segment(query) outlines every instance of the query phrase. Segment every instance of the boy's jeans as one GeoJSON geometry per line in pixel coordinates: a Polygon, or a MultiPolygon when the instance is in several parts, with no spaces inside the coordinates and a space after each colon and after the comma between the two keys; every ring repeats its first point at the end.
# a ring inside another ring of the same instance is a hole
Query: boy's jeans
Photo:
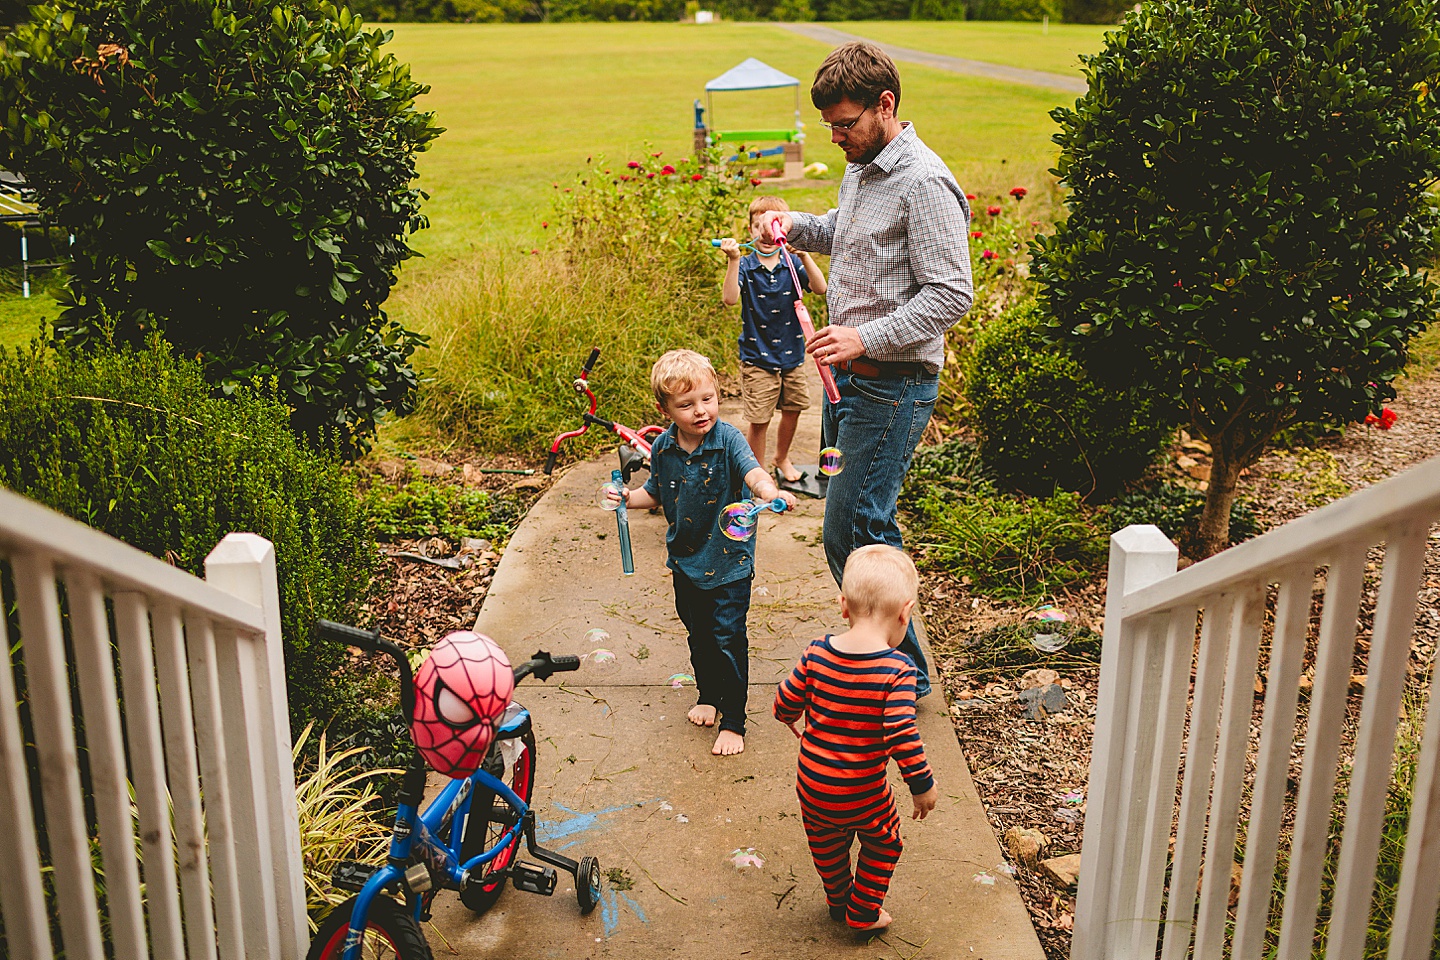
{"type": "Polygon", "coordinates": [[[680,571],[672,568],[677,613],[686,626],[699,703],[717,707],[719,729],[732,731],[744,737],[746,729],[746,704],[748,692],[748,642],[746,624],[751,595],[752,578],[748,577],[711,589],[700,589],[680,571]]]}
{"type": "MultiPolygon", "coordinates": [[[[844,454],[844,471],[828,480],[823,536],[828,564],[836,583],[840,585],[845,561],[855,548],[877,542],[903,548],[901,533],[896,520],[897,498],[915,448],[930,419],[938,394],[938,377],[934,375],[873,379],[838,370],[834,371],[841,398],[839,404],[823,403],[822,445],[838,447],[844,454]]],[[[913,660],[918,671],[916,697],[930,693],[929,667],[918,644],[912,622],[899,649],[913,660]]]]}

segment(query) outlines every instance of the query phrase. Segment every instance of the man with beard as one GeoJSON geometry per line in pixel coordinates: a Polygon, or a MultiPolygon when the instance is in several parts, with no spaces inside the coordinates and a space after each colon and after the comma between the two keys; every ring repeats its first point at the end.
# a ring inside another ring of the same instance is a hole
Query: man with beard
{"type": "MultiPolygon", "coordinates": [[[[914,450],[934,410],[947,330],[969,310],[973,297],[968,241],[970,212],[964,193],[943,161],[921,141],[911,123],[897,119],[902,88],[894,62],[875,44],[853,41],[834,50],[819,67],[811,91],[812,100],[847,161],[836,208],[823,215],[776,213],[774,219],[795,248],[830,255],[829,324],[807,344],[807,352],[834,368],[841,401],[823,405],[822,443],[842,450],[846,469],[828,482],[823,542],[832,574],[839,584],[846,560],[854,549],[875,542],[904,547],[896,518],[896,501],[914,450]]],[[[928,666],[911,625],[900,648],[917,665],[917,697],[929,692],[928,666]]]]}

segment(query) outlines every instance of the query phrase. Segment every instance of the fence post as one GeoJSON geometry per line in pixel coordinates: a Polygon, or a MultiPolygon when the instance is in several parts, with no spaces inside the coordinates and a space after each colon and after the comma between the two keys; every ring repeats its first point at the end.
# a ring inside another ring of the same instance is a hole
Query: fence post
{"type": "Polygon", "coordinates": [[[1112,863],[1115,851],[1124,848],[1124,837],[1110,836],[1125,798],[1117,796],[1129,732],[1125,728],[1133,629],[1127,629],[1120,614],[1124,596],[1176,573],[1178,549],[1155,525],[1131,525],[1111,535],[1100,681],[1086,808],[1085,838],[1082,849],[1074,935],[1071,951],[1072,960],[1115,960],[1115,954],[1108,948],[1111,880],[1116,869],[1125,869],[1127,865],[1112,863]]]}
{"type": "MultiPolygon", "coordinates": [[[[249,742],[263,753],[265,778],[261,785],[269,815],[270,836],[258,838],[272,848],[271,863],[280,943],[280,958],[299,960],[306,952],[308,937],[301,851],[294,787],[295,783],[274,548],[268,540],[251,533],[230,533],[215,548],[205,560],[206,580],[216,587],[260,607],[265,625],[264,656],[256,659],[254,672],[262,715],[262,729],[252,732],[249,742]]],[[[247,922],[258,925],[262,918],[250,917],[247,922]]]]}

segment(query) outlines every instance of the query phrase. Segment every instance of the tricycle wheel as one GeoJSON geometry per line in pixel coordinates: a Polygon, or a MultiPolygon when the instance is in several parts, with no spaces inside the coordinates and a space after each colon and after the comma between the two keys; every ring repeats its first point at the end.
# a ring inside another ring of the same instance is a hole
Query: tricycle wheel
{"type": "Polygon", "coordinates": [[[580,861],[575,877],[577,898],[582,914],[588,915],[599,902],[601,895],[601,877],[598,861],[595,857],[587,856],[580,861]]]}

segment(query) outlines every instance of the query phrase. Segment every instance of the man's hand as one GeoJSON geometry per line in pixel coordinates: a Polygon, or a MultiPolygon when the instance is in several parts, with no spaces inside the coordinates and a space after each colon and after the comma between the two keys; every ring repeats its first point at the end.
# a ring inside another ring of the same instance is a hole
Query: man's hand
{"type": "Polygon", "coordinates": [[[933,785],[929,790],[921,794],[911,795],[914,806],[912,819],[923,820],[936,806],[938,799],[938,786],[933,785]]]}
{"type": "Polygon", "coordinates": [[[742,251],[737,241],[733,238],[726,237],[721,241],[720,250],[726,255],[729,260],[734,261],[740,259],[742,255],[742,251]]]}
{"type": "Polygon", "coordinates": [[[807,343],[806,350],[822,363],[835,364],[859,358],[865,355],[865,349],[858,332],[855,328],[832,324],[822,329],[807,343]]]}
{"type": "Polygon", "coordinates": [[[763,219],[762,226],[762,239],[768,243],[774,244],[775,238],[771,224],[778,221],[782,233],[788,237],[793,229],[793,221],[789,214],[782,212],[775,212],[763,219]]]}
{"type": "Polygon", "coordinates": [[[605,495],[607,501],[618,506],[622,501],[628,503],[631,491],[627,488],[622,486],[617,490],[615,486],[610,484],[606,484],[605,489],[605,495]]]}

